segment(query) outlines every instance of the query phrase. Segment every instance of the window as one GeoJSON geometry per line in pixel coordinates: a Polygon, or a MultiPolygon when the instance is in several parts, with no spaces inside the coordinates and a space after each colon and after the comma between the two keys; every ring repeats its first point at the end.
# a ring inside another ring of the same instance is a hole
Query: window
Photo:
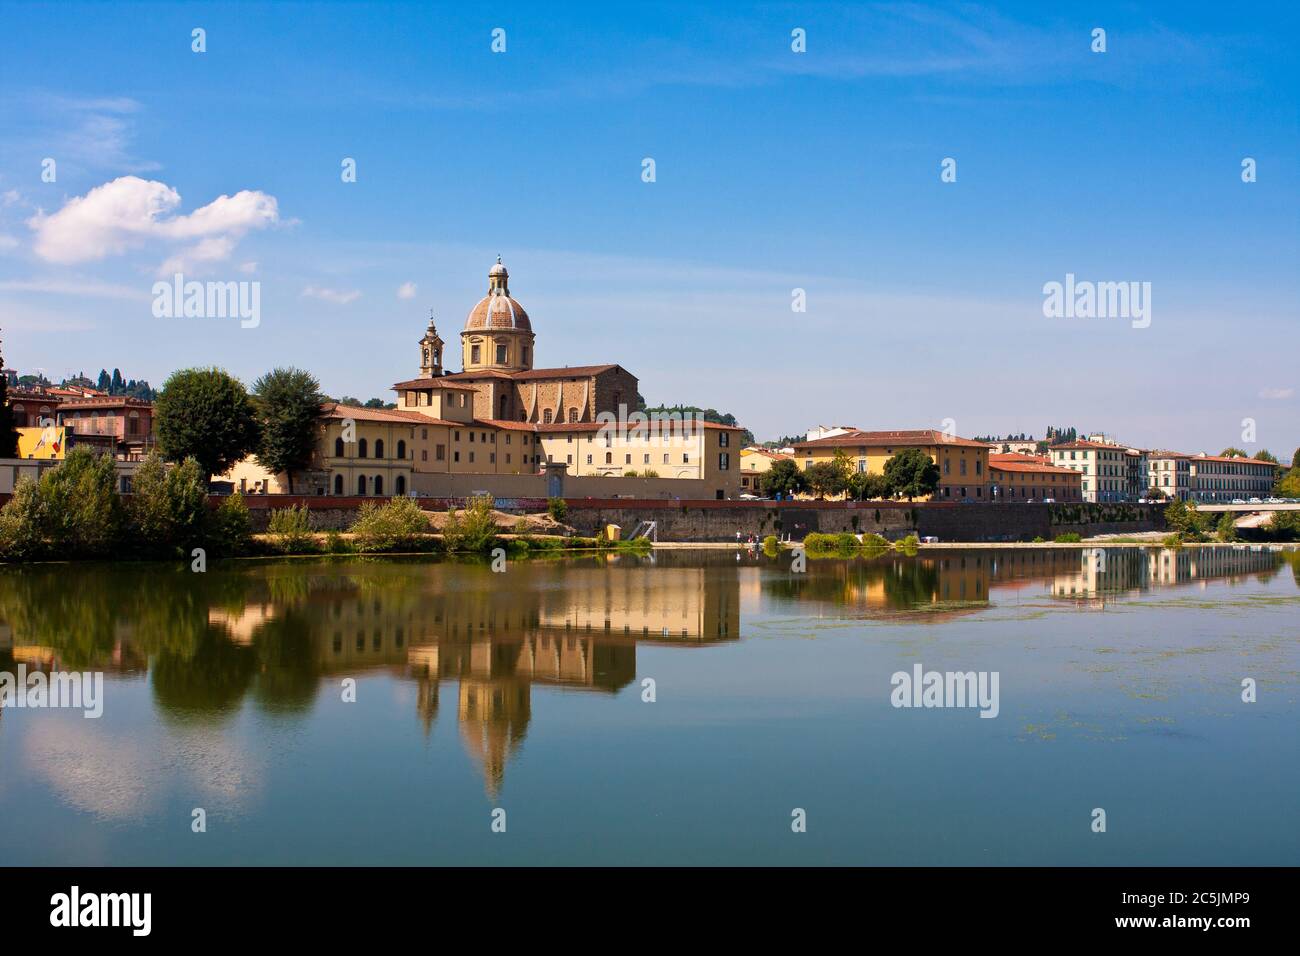
{"type": "Polygon", "coordinates": [[[357,495],[366,495],[366,480],[364,475],[358,476],[357,483],[357,495]]]}
{"type": "Polygon", "coordinates": [[[632,457],[630,453],[625,455],[625,464],[631,465],[632,461],[632,457]]]}
{"type": "Polygon", "coordinates": [[[472,430],[468,432],[469,438],[469,442],[472,443],[475,441],[475,434],[472,430]]]}
{"type": "Polygon", "coordinates": [[[719,470],[729,470],[729,453],[723,452],[719,452],[718,465],[719,470]]]}
{"type": "Polygon", "coordinates": [[[589,454],[586,457],[586,464],[590,466],[593,462],[593,456],[589,454]]]}
{"type": "Polygon", "coordinates": [[[334,477],[334,494],[338,495],[342,495],[344,490],[344,480],[342,474],[336,474],[334,477]]]}
{"type": "Polygon", "coordinates": [[[358,458],[366,458],[368,447],[366,439],[363,438],[358,441],[358,458]]]}
{"type": "Polygon", "coordinates": [[[605,464],[612,464],[612,453],[606,452],[605,457],[605,464]]]}
{"type": "Polygon", "coordinates": [[[384,443],[382,439],[377,439],[375,443],[375,452],[374,457],[378,459],[384,458],[384,443]]]}
{"type": "Polygon", "coordinates": [[[335,439],[334,448],[334,453],[335,457],[344,457],[345,453],[344,443],[343,439],[340,437],[335,439]]]}
{"type": "Polygon", "coordinates": [[[544,410],[543,419],[544,424],[550,424],[552,421],[552,411],[549,409],[544,410]]]}
{"type": "Polygon", "coordinates": [[[480,357],[480,345],[473,345],[471,348],[471,364],[479,364],[481,360],[480,357]]]}
{"type": "Polygon", "coordinates": [[[453,452],[453,463],[460,463],[460,452],[461,451],[457,450],[453,452]]]}
{"type": "Polygon", "coordinates": [[[383,495],[383,475],[376,475],[374,479],[374,495],[383,495]]]}
{"type": "Polygon", "coordinates": [[[507,347],[503,344],[498,344],[496,347],[496,360],[497,364],[503,365],[507,363],[507,347]]]}
{"type": "Polygon", "coordinates": [[[475,453],[470,450],[468,459],[469,463],[474,463],[475,459],[475,453]]]}
{"type": "Polygon", "coordinates": [[[526,366],[529,364],[529,353],[530,351],[528,346],[522,346],[522,364],[526,366]]]}
{"type": "Polygon", "coordinates": [[[719,437],[719,445],[726,448],[729,444],[729,433],[725,431],[721,431],[719,437]]]}
{"type": "Polygon", "coordinates": [[[404,440],[399,440],[397,444],[397,458],[401,460],[405,460],[407,456],[406,453],[406,445],[404,440]]]}
{"type": "Polygon", "coordinates": [[[690,460],[689,457],[689,453],[684,452],[682,458],[683,464],[688,464],[690,460]]]}
{"type": "Polygon", "coordinates": [[[576,407],[571,407],[568,412],[569,416],[568,421],[571,423],[576,423],[578,420],[578,411],[576,407]]]}
{"type": "MultiPolygon", "coordinates": [[[[427,463],[428,457],[428,453],[427,449],[421,449],[421,460],[427,463]]],[[[443,446],[438,446],[439,450],[441,450],[443,446]]]]}

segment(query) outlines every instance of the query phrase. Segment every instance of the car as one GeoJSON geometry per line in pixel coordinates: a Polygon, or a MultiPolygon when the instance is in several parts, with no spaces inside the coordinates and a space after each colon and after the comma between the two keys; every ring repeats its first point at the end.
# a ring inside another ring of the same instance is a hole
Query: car
{"type": "Polygon", "coordinates": [[[1238,505],[1247,503],[1244,500],[1239,498],[1236,498],[1231,501],[1231,504],[1238,505]]]}
{"type": "Polygon", "coordinates": [[[1055,503],[1055,499],[1048,497],[1042,499],[1044,503],[1055,503]]]}
{"type": "Polygon", "coordinates": [[[1258,504],[1263,503],[1259,497],[1253,497],[1249,499],[1249,504],[1258,504]]]}

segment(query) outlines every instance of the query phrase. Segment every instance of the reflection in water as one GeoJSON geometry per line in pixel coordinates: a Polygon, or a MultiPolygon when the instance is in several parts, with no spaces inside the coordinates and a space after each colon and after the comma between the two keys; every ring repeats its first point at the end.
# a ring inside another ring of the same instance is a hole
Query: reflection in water
{"type": "Polygon", "coordinates": [[[439,716],[444,684],[454,682],[455,718],[464,747],[480,767],[488,793],[495,796],[531,725],[533,685],[613,695],[636,681],[638,643],[682,648],[739,641],[741,593],[808,615],[867,616],[930,622],[976,614],[1016,590],[1085,603],[1110,601],[1149,589],[1253,574],[1266,581],[1288,562],[1300,584],[1300,561],[1295,553],[1244,546],[1182,549],[1023,549],[926,552],[919,556],[809,561],[807,574],[788,574],[789,555],[771,559],[756,554],[676,553],[512,564],[507,574],[493,574],[485,564],[413,560],[233,564],[199,575],[169,567],[104,565],[0,570],[0,668],[93,669],[124,677],[147,674],[156,710],[171,727],[221,727],[249,704],[270,719],[293,720],[312,712],[323,687],[368,670],[414,683],[417,716],[430,734],[439,716]]]}

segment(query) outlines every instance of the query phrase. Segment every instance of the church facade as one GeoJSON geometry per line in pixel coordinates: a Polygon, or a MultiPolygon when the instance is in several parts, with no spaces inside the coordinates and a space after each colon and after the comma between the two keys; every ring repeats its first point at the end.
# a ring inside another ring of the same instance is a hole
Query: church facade
{"type": "MultiPolygon", "coordinates": [[[[431,318],[419,343],[419,377],[395,383],[396,409],[370,409],[331,403],[322,406],[317,447],[310,467],[290,485],[287,475],[270,475],[251,457],[221,478],[246,492],[381,496],[413,494],[444,495],[449,475],[540,475],[548,465],[564,465],[565,474],[583,478],[635,477],[708,481],[707,498],[725,498],[740,494],[739,457],[742,428],[690,421],[670,423],[651,429],[626,429],[609,421],[621,423],[638,407],[638,378],[618,364],[539,368],[534,365],[536,337],[526,310],[510,295],[508,272],[499,259],[488,272],[488,292],[469,312],[461,333],[461,372],[444,370],[444,342],[431,318]]],[[[600,495],[630,495],[613,482],[600,495]]]]}

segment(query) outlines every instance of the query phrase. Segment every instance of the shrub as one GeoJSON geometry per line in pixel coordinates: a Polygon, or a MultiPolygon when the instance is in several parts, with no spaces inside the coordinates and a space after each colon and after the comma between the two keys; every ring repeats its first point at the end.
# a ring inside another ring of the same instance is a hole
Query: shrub
{"type": "Polygon", "coordinates": [[[0,511],[0,555],[9,560],[32,560],[42,558],[47,552],[42,523],[41,498],[37,482],[29,476],[24,476],[19,481],[10,500],[0,511]]]}
{"type": "Polygon", "coordinates": [[[659,474],[656,470],[648,468],[642,471],[642,477],[647,478],[658,478],[659,474]]]}
{"type": "Polygon", "coordinates": [[[807,535],[803,542],[805,552],[811,555],[825,555],[836,554],[842,556],[850,556],[858,550],[859,542],[853,534],[847,533],[830,534],[814,532],[807,535]]]}
{"type": "Polygon", "coordinates": [[[1056,535],[1054,539],[1055,543],[1081,543],[1081,535],[1076,532],[1068,532],[1056,535]]]}
{"type": "Polygon", "coordinates": [[[123,521],[123,507],[116,488],[116,472],[114,460],[111,456],[97,454],[85,447],[71,449],[63,462],[43,474],[38,483],[40,535],[55,556],[104,556],[119,544],[123,521]]]}
{"type": "Polygon", "coordinates": [[[1220,541],[1227,542],[1232,542],[1237,540],[1238,536],[1234,519],[1230,512],[1225,512],[1221,517],[1215,530],[1220,541]]]}
{"type": "Polygon", "coordinates": [[[350,529],[354,535],[357,549],[363,552],[371,552],[414,549],[429,530],[428,517],[412,498],[402,497],[393,499],[381,505],[374,502],[365,502],[361,507],[355,520],[350,529]]]}
{"type": "Polygon", "coordinates": [[[210,516],[210,527],[208,538],[215,550],[222,555],[236,555],[244,553],[248,548],[251,537],[251,515],[242,494],[236,492],[224,498],[210,516]]]}
{"type": "Polygon", "coordinates": [[[133,492],[128,510],[133,544],[142,551],[172,557],[180,555],[196,544],[207,544],[210,516],[207,506],[207,482],[195,458],[186,458],[183,463],[169,468],[158,453],[150,453],[135,475],[132,484],[133,492]]]}
{"type": "Polygon", "coordinates": [[[547,504],[547,512],[552,519],[558,522],[563,522],[567,517],[567,504],[563,498],[559,497],[549,497],[547,504]]]}
{"type": "Polygon", "coordinates": [[[634,478],[640,477],[639,473],[635,470],[628,470],[624,472],[623,477],[634,478]]]}
{"type": "Polygon", "coordinates": [[[277,548],[284,553],[303,553],[315,550],[315,539],[310,527],[310,515],[308,505],[271,510],[268,530],[277,548]]]}
{"type": "Polygon", "coordinates": [[[779,551],[779,539],[774,535],[768,535],[763,539],[762,546],[764,553],[769,555],[776,555],[779,551]]]}
{"type": "Polygon", "coordinates": [[[917,553],[919,548],[919,539],[917,535],[913,533],[906,536],[898,542],[898,547],[904,554],[913,555],[917,553]]]}
{"type": "Polygon", "coordinates": [[[478,552],[487,551],[496,540],[496,523],[492,512],[493,498],[489,496],[478,496],[470,499],[462,513],[453,508],[449,510],[443,536],[446,548],[451,551],[469,551],[478,552]]]}
{"type": "Polygon", "coordinates": [[[1033,538],[1031,543],[1044,543],[1045,539],[1040,535],[1033,538]]]}

